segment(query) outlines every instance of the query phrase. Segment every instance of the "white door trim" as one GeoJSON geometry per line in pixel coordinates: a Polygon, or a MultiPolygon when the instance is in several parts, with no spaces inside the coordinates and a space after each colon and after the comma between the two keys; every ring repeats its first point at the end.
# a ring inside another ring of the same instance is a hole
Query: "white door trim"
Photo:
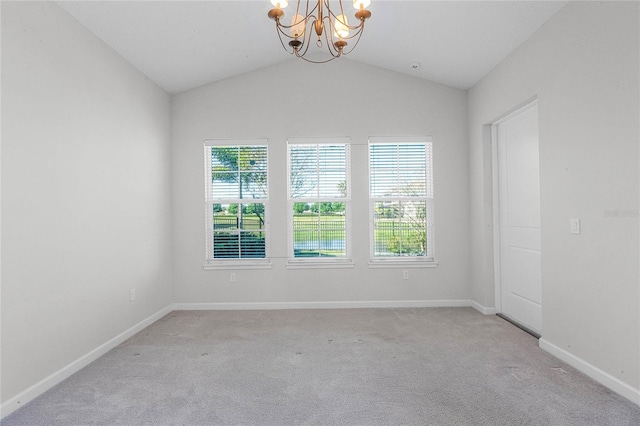
{"type": "Polygon", "coordinates": [[[512,110],[506,113],[490,123],[491,133],[491,162],[492,184],[492,208],[493,240],[493,262],[494,284],[494,301],[496,313],[502,313],[502,296],[500,252],[500,211],[498,163],[498,152],[497,129],[498,125],[525,111],[538,105],[538,98],[534,97],[512,110]]]}
{"type": "Polygon", "coordinates": [[[492,168],[492,196],[493,248],[493,259],[494,287],[494,302],[497,313],[502,313],[502,307],[501,296],[502,292],[501,277],[500,235],[500,210],[498,164],[497,139],[497,128],[498,122],[495,122],[490,125],[491,129],[491,146],[492,168]]]}

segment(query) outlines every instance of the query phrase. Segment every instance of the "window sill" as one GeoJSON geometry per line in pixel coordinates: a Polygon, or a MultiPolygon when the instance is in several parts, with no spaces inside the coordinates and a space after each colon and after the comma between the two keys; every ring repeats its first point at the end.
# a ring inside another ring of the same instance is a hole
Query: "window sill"
{"type": "Polygon", "coordinates": [[[413,268],[434,268],[438,266],[438,263],[434,260],[412,259],[378,259],[374,260],[370,260],[369,264],[369,268],[373,269],[384,268],[406,268],[404,269],[413,268]]]}
{"type": "Polygon", "coordinates": [[[259,261],[253,260],[245,260],[237,259],[239,260],[223,261],[208,261],[202,264],[205,271],[220,270],[227,270],[231,269],[236,270],[240,270],[271,269],[272,267],[271,261],[267,259],[259,261]]]}
{"type": "Polygon", "coordinates": [[[354,264],[351,259],[339,260],[310,259],[309,259],[303,260],[288,260],[286,267],[288,269],[335,269],[354,268],[354,264]]]}

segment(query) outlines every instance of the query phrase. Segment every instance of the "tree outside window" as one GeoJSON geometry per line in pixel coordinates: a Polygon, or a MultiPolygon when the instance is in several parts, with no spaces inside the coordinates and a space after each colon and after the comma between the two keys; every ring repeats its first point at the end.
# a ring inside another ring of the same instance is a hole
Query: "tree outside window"
{"type": "Polygon", "coordinates": [[[265,216],[267,212],[267,145],[238,145],[210,145],[205,147],[206,164],[208,172],[207,185],[207,259],[224,259],[266,258],[266,243],[265,216]]]}
{"type": "Polygon", "coordinates": [[[370,198],[372,217],[371,230],[372,256],[379,259],[388,258],[420,258],[433,261],[432,222],[433,200],[431,150],[431,142],[423,138],[371,138],[369,146],[370,198]]]}
{"type": "Polygon", "coordinates": [[[329,140],[305,139],[303,140],[290,140],[288,146],[289,197],[290,223],[292,224],[290,257],[299,259],[348,258],[348,241],[347,216],[349,205],[349,140],[329,140]]]}

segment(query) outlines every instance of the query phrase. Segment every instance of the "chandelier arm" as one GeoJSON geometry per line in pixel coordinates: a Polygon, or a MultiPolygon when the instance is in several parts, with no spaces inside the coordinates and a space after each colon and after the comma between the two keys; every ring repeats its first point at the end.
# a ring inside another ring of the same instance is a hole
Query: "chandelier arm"
{"type": "MultiPolygon", "coordinates": [[[[360,19],[356,18],[359,22],[359,23],[354,25],[346,24],[342,23],[350,30],[356,30],[364,26],[364,19],[360,19]]],[[[336,20],[338,15],[337,15],[330,9],[328,9],[329,13],[333,20],[336,20]]],[[[341,15],[346,16],[343,9],[342,3],[340,1],[340,9],[341,15]]],[[[343,39],[352,38],[354,37],[352,36],[348,36],[350,37],[343,37],[343,39]]]]}
{"type": "Polygon", "coordinates": [[[364,25],[361,26],[357,27],[356,26],[357,31],[353,34],[350,35],[346,37],[342,37],[342,39],[346,40],[350,40],[356,38],[358,38],[359,39],[364,29],[364,25]]]}
{"type": "MultiPolygon", "coordinates": [[[[360,19],[358,25],[344,25],[351,31],[356,31],[355,33],[341,38],[343,40],[349,40],[358,37],[359,38],[361,33],[364,28],[365,19],[360,19]]],[[[329,8],[329,14],[333,20],[337,20],[337,16],[329,8]]],[[[333,33],[335,29],[331,19],[329,19],[330,24],[332,32],[333,33]]],[[[342,4],[340,1],[341,10],[341,14],[344,15],[344,12],[342,8],[342,4]]],[[[352,50],[354,49],[350,49],[350,51],[352,50]]]]}
{"type": "MultiPolygon", "coordinates": [[[[333,35],[336,30],[335,29],[335,21],[337,18],[334,12],[327,6],[327,10],[328,10],[326,19],[329,25],[329,30],[331,41],[331,45],[333,45],[333,35]]],[[[342,3],[343,2],[339,1],[340,7],[342,12],[342,3]]],[[[327,0],[322,0],[324,1],[328,3],[327,0]]],[[[344,15],[344,13],[340,14],[344,15]]]]}
{"type": "Polygon", "coordinates": [[[283,36],[289,39],[293,39],[293,37],[286,33],[282,28],[283,27],[278,27],[277,29],[279,37],[282,39],[282,35],[283,36]]]}
{"type": "MultiPolygon", "coordinates": [[[[282,46],[287,53],[292,54],[294,53],[293,49],[290,51],[285,44],[282,38],[282,34],[287,35],[278,30],[277,33],[282,46]]],[[[277,27],[277,22],[276,25],[277,27]]]]}
{"type": "MultiPolygon", "coordinates": [[[[311,42],[316,38],[315,33],[316,20],[318,20],[316,16],[310,15],[307,20],[307,25],[305,29],[304,36],[303,45],[304,49],[299,49],[302,56],[306,55],[309,48],[313,43],[311,42]]],[[[315,61],[307,60],[308,62],[321,63],[326,61],[315,61]]],[[[326,34],[326,30],[322,33],[326,34]]]]}
{"type": "MultiPolygon", "coordinates": [[[[285,47],[284,43],[282,39],[282,32],[279,27],[277,20],[276,22],[276,28],[279,39],[283,47],[285,47]]],[[[287,50],[286,47],[285,50],[287,50]]]]}
{"type": "Polygon", "coordinates": [[[354,38],[357,34],[357,39],[356,37],[355,41],[348,51],[343,51],[342,53],[343,55],[347,55],[353,51],[358,44],[360,40],[360,38],[363,32],[362,29],[354,36],[354,38]]]}
{"type": "Polygon", "coordinates": [[[318,64],[325,63],[332,61],[338,57],[332,56],[326,60],[320,61],[316,61],[309,59],[302,55],[296,54],[297,57],[306,61],[306,62],[318,64]]]}
{"type": "MultiPolygon", "coordinates": [[[[298,0],[296,6],[295,15],[299,15],[300,1],[301,0],[298,0]]],[[[307,4],[307,10],[308,8],[308,2],[307,4]]],[[[307,15],[305,12],[305,16],[307,15]]]]}
{"type": "Polygon", "coordinates": [[[339,0],[340,13],[341,15],[345,15],[346,16],[344,12],[343,3],[342,5],[342,0],[339,0]]]}
{"type": "Polygon", "coordinates": [[[293,49],[293,52],[297,57],[305,59],[303,57],[307,52],[310,44],[309,41],[311,37],[311,33],[307,38],[306,28],[302,38],[302,43],[297,49],[293,49]]]}
{"type": "MultiPolygon", "coordinates": [[[[297,25],[302,22],[308,22],[310,18],[313,18],[312,13],[319,7],[317,5],[309,11],[309,2],[307,2],[306,10],[305,11],[305,15],[302,20],[289,24],[282,23],[281,19],[276,19],[276,27],[279,32],[286,37],[290,39],[296,38],[288,34],[286,30],[289,30],[293,28],[297,25]]],[[[300,0],[297,1],[296,10],[294,16],[300,15],[300,0]]],[[[305,24],[305,34],[306,30],[307,24],[305,24]]]]}
{"type": "MultiPolygon", "coordinates": [[[[327,5],[326,7],[331,18],[336,19],[338,15],[336,15],[327,5]]],[[[340,15],[345,15],[342,5],[342,4],[341,0],[339,3],[340,7],[340,15]]],[[[326,1],[328,0],[322,0],[325,1],[325,4],[329,3],[326,1]]]]}
{"type": "MultiPolygon", "coordinates": [[[[328,27],[327,29],[324,33],[325,42],[329,51],[331,55],[335,57],[334,52],[333,37],[334,29],[331,23],[331,17],[332,16],[328,15],[324,18],[326,19],[328,23],[328,27]]],[[[329,14],[331,14],[331,12],[329,9],[329,14]]]]}
{"type": "Polygon", "coordinates": [[[281,34],[290,39],[294,39],[296,37],[291,36],[290,33],[285,30],[289,30],[295,26],[298,23],[289,25],[283,24],[278,21],[276,24],[277,31],[281,34]]]}
{"type": "MultiPolygon", "coordinates": [[[[349,30],[353,30],[360,31],[364,28],[364,21],[362,21],[357,25],[347,25],[347,27],[349,30]]],[[[349,37],[344,37],[347,38],[352,38],[355,36],[347,36],[349,37]]]]}
{"type": "Polygon", "coordinates": [[[333,31],[328,31],[326,32],[325,33],[325,42],[326,40],[328,50],[331,55],[334,59],[340,57],[342,53],[340,50],[335,47],[333,36],[333,31]]]}
{"type": "MultiPolygon", "coordinates": [[[[335,59],[341,55],[336,55],[334,52],[335,48],[334,47],[327,38],[326,30],[324,34],[325,36],[325,41],[328,45],[328,49],[331,56],[327,59],[323,60],[314,60],[310,59],[305,56],[311,44],[307,39],[307,43],[302,46],[301,45],[302,49],[293,49],[293,54],[297,57],[306,61],[306,62],[319,64],[322,63],[326,63],[331,61],[335,59]]],[[[314,28],[311,25],[310,28],[314,28]]],[[[311,38],[311,35],[308,37],[311,38]]],[[[313,29],[310,30],[313,31],[313,29]]]]}
{"type": "MultiPolygon", "coordinates": [[[[316,3],[310,10],[310,8],[309,4],[311,0],[307,0],[306,4],[307,4],[305,11],[305,17],[307,18],[311,17],[314,13],[318,11],[319,7],[319,3],[316,3]]],[[[299,3],[302,0],[298,0],[299,3]]]]}
{"type": "Polygon", "coordinates": [[[318,4],[309,11],[309,4],[308,0],[304,15],[300,14],[300,0],[298,0],[295,11],[294,16],[298,15],[303,16],[303,19],[289,25],[279,22],[278,26],[282,28],[290,29],[301,22],[306,21],[311,17],[318,7],[318,4]]]}

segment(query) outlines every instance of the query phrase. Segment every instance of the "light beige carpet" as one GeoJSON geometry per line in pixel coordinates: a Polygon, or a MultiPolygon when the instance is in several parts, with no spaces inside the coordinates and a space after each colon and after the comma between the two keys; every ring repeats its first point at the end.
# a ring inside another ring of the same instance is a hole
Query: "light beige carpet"
{"type": "Polygon", "coordinates": [[[538,348],[537,340],[496,316],[483,316],[469,308],[427,308],[423,309],[369,309],[253,311],[183,311],[171,313],[59,385],[3,420],[4,425],[442,425],[640,425],[640,407],[612,392],[538,348]]]}

